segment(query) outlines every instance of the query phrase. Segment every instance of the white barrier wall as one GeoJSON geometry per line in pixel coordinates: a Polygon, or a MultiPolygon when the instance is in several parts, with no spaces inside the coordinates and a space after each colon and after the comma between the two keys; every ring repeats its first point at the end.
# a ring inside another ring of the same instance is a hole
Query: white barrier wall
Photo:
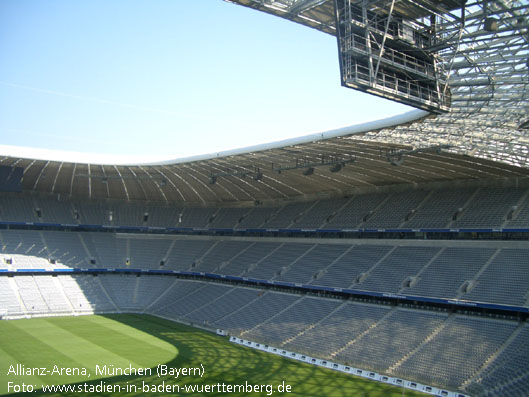
{"type": "Polygon", "coordinates": [[[362,377],[412,390],[416,390],[436,396],[451,397],[470,397],[470,396],[457,392],[450,391],[427,385],[394,377],[379,374],[375,372],[364,370],[330,361],[301,354],[264,344],[262,344],[231,336],[229,341],[251,348],[286,357],[294,360],[301,361],[318,366],[324,367],[345,373],[362,377]]]}

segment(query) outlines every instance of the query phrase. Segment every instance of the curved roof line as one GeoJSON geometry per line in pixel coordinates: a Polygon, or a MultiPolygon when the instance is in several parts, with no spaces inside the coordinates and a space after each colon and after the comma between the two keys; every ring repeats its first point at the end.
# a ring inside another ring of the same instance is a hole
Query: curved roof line
{"type": "Polygon", "coordinates": [[[215,159],[216,158],[232,156],[273,149],[319,141],[344,136],[363,133],[385,128],[388,128],[416,121],[429,115],[431,113],[421,110],[413,110],[402,114],[381,119],[374,121],[363,123],[341,128],[278,141],[229,150],[164,161],[159,162],[145,163],[140,165],[168,165],[215,159]]]}
{"type": "Polygon", "coordinates": [[[0,145],[0,156],[4,156],[36,160],[105,165],[146,166],[180,164],[231,156],[295,145],[355,134],[363,133],[384,128],[388,128],[415,121],[430,114],[421,110],[413,110],[403,114],[382,119],[333,130],[257,145],[216,152],[160,161],[151,160],[152,156],[136,156],[101,154],[85,153],[78,152],[5,145],[0,145]]]}

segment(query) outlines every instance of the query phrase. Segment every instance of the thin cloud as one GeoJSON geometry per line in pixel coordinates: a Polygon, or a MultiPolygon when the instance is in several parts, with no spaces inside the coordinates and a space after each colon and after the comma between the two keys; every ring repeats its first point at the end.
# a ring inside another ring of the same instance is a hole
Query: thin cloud
{"type": "Polygon", "coordinates": [[[24,85],[9,82],[0,80],[0,85],[15,88],[51,95],[96,103],[117,106],[134,110],[138,110],[148,112],[150,112],[172,116],[182,117],[184,115],[160,109],[141,106],[108,100],[99,98],[76,95],[53,90],[46,89],[24,85]]]}

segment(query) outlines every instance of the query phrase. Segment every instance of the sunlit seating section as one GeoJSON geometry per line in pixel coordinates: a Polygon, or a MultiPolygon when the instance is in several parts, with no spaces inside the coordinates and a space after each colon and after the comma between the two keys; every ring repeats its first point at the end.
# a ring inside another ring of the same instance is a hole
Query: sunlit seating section
{"type": "MultiPolygon", "coordinates": [[[[76,311],[80,311],[107,312],[115,312],[120,310],[113,304],[103,289],[99,276],[73,275],[71,276],[61,276],[60,280],[63,287],[76,311]]],[[[101,279],[105,277],[102,275],[101,279]]]]}
{"type": "Polygon", "coordinates": [[[447,319],[447,314],[415,310],[398,309],[391,312],[368,331],[348,344],[336,357],[342,362],[350,363],[361,368],[387,373],[390,367],[396,363],[418,346],[438,327],[447,319]]]}
{"type": "Polygon", "coordinates": [[[0,277],[0,316],[6,316],[23,314],[23,310],[17,297],[11,285],[8,277],[0,277]]]}
{"type": "Polygon", "coordinates": [[[157,305],[158,309],[155,310],[170,318],[177,319],[183,319],[184,316],[206,305],[219,298],[234,287],[216,284],[200,283],[193,283],[191,290],[189,290],[189,285],[182,288],[188,292],[184,294],[181,294],[180,288],[172,288],[170,292],[164,296],[164,301],[160,304],[167,303],[165,306],[157,305]]]}
{"type": "Polygon", "coordinates": [[[215,300],[205,305],[198,309],[191,312],[185,316],[185,320],[199,324],[215,325],[215,322],[232,313],[238,310],[259,297],[262,291],[248,288],[233,288],[215,300]]]}
{"type": "Polygon", "coordinates": [[[333,354],[348,343],[376,324],[382,317],[389,313],[390,309],[388,306],[345,302],[337,310],[331,313],[312,328],[307,330],[297,337],[287,342],[284,347],[290,350],[319,357],[331,359],[333,354]]]}
{"type": "Polygon", "coordinates": [[[49,275],[44,275],[42,276],[37,276],[33,277],[37,287],[38,287],[38,291],[34,291],[34,293],[39,293],[48,307],[51,313],[72,313],[72,307],[68,300],[67,296],[63,292],[63,290],[57,278],[49,275]]]}
{"type": "Polygon", "coordinates": [[[0,241],[1,243],[0,248],[2,253],[9,254],[31,255],[32,256],[49,258],[49,253],[45,246],[41,236],[42,232],[30,230],[2,230],[0,233],[0,241]]]}
{"type": "Polygon", "coordinates": [[[60,262],[64,267],[79,268],[84,268],[93,267],[90,263],[91,256],[87,253],[82,244],[80,236],[81,233],[73,232],[68,233],[56,231],[47,231],[41,233],[49,253],[49,258],[57,262],[56,268],[60,262]]]}
{"type": "Polygon", "coordinates": [[[244,307],[241,311],[237,311],[219,320],[215,324],[218,328],[226,330],[235,335],[240,335],[248,331],[262,323],[280,311],[288,307],[301,298],[301,296],[268,291],[261,294],[249,304],[244,307]]]}
{"type": "Polygon", "coordinates": [[[457,389],[468,379],[475,374],[488,358],[496,352],[506,341],[513,332],[517,326],[516,322],[468,317],[458,315],[446,322],[443,329],[406,359],[394,372],[397,376],[412,377],[418,381],[435,386],[438,385],[449,388],[457,389]]]}
{"type": "Polygon", "coordinates": [[[293,305],[280,312],[247,333],[245,334],[245,338],[252,340],[278,344],[282,343],[294,337],[312,325],[318,322],[339,306],[340,302],[335,300],[329,300],[317,298],[309,298],[307,297],[299,300],[293,305]]]}
{"type": "Polygon", "coordinates": [[[487,391],[484,395],[489,397],[500,395],[507,396],[524,395],[529,389],[529,325],[525,325],[515,337],[501,353],[479,376],[475,381],[487,391]]]}
{"type": "Polygon", "coordinates": [[[27,312],[32,315],[49,313],[50,310],[38,288],[38,286],[32,276],[20,276],[14,278],[21,298],[25,307],[27,312]]]}

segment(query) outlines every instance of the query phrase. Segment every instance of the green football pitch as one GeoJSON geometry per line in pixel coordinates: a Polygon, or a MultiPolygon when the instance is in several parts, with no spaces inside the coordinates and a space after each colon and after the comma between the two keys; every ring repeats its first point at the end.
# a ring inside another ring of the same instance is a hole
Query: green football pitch
{"type": "Polygon", "coordinates": [[[276,395],[325,397],[330,396],[418,396],[423,394],[394,387],[247,348],[228,342],[227,338],[152,316],[118,315],[67,317],[53,317],[22,320],[0,321],[0,395],[93,396],[113,396],[168,395],[187,396],[210,395],[257,396],[276,395]]]}

